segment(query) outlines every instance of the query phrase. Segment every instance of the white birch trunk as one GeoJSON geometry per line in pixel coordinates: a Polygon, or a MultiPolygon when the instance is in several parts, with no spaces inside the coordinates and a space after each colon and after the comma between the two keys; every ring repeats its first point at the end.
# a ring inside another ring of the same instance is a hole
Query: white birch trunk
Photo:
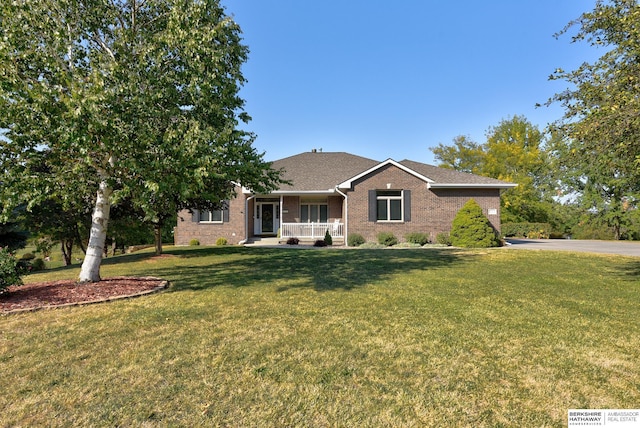
{"type": "Polygon", "coordinates": [[[92,222],[89,241],[85,257],[81,269],[79,279],[79,283],[97,282],[101,280],[100,275],[100,267],[104,252],[104,248],[107,234],[107,228],[110,212],[112,190],[104,179],[100,184],[97,193],[96,203],[92,218],[92,222]]]}

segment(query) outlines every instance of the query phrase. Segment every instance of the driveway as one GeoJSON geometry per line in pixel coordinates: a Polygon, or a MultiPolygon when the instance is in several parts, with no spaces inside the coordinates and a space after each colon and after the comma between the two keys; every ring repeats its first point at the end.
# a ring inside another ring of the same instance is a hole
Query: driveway
{"type": "Polygon", "coordinates": [[[516,239],[508,238],[507,240],[509,249],[527,249],[548,250],[586,252],[608,254],[614,254],[640,257],[640,242],[620,241],[581,240],[560,239],[554,240],[522,239],[516,239]]]}

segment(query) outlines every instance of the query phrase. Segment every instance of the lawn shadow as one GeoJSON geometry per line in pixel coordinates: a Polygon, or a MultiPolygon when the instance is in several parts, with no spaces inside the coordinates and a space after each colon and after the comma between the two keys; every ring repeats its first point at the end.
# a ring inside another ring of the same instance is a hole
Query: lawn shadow
{"type": "Polygon", "coordinates": [[[620,274],[625,280],[632,281],[637,281],[640,277],[640,259],[635,259],[623,265],[616,265],[616,269],[620,272],[620,274]]]}
{"type": "Polygon", "coordinates": [[[175,267],[155,270],[154,275],[169,279],[172,284],[171,290],[178,291],[187,289],[194,290],[223,286],[232,287],[242,287],[263,284],[277,284],[277,291],[282,292],[295,288],[311,288],[317,291],[348,290],[385,280],[399,273],[418,270],[435,269],[463,262],[473,255],[449,249],[323,249],[226,247],[184,251],[176,249],[169,252],[186,259],[194,258],[193,265],[187,262],[177,263],[175,267]],[[201,257],[211,258],[212,263],[202,265],[201,257]],[[216,263],[217,255],[222,256],[216,263]]]}

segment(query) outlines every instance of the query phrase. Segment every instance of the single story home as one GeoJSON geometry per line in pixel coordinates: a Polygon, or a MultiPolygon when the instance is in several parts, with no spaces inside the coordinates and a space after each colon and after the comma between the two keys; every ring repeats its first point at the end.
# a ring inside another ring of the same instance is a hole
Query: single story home
{"type": "Polygon", "coordinates": [[[381,162],[343,152],[323,152],[314,150],[272,162],[272,168],[285,170],[283,178],[291,182],[268,194],[255,194],[249,189],[238,187],[237,197],[227,202],[224,210],[214,211],[182,210],[179,214],[174,236],[176,245],[187,245],[196,238],[201,245],[214,245],[218,238],[226,238],[229,244],[247,243],[260,237],[280,237],[283,243],[291,236],[309,242],[324,238],[327,229],[332,236],[334,245],[345,244],[350,234],[360,234],[368,241],[376,241],[378,232],[391,232],[402,242],[406,234],[414,232],[427,233],[434,242],[438,233],[450,231],[454,216],[471,197],[479,204],[495,229],[500,230],[500,193],[517,185],[499,180],[437,167],[409,160],[397,161],[390,159],[381,162]]]}

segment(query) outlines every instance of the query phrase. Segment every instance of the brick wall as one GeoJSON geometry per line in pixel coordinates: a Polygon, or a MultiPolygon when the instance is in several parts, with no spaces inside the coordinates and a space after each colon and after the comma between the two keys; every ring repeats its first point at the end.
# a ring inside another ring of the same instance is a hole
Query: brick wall
{"type": "Polygon", "coordinates": [[[201,223],[194,221],[193,216],[188,210],[183,210],[178,213],[178,218],[177,225],[174,230],[174,241],[175,245],[188,245],[192,239],[197,239],[201,245],[215,245],[217,239],[221,237],[226,238],[229,244],[238,244],[241,240],[245,239],[245,220],[244,216],[245,204],[245,196],[239,193],[238,196],[229,202],[229,221],[221,223],[201,223]]]}
{"type": "Polygon", "coordinates": [[[406,234],[413,232],[428,233],[433,242],[439,232],[449,232],[454,217],[461,207],[471,198],[475,199],[482,208],[484,213],[496,229],[500,229],[500,191],[496,189],[438,189],[428,190],[427,183],[391,164],[357,181],[348,195],[349,234],[357,233],[362,235],[367,241],[377,242],[377,234],[381,232],[392,232],[402,242],[406,234]],[[407,222],[369,222],[369,190],[387,190],[411,190],[411,220],[407,222]],[[489,215],[489,209],[496,210],[496,215],[489,215]]]}

